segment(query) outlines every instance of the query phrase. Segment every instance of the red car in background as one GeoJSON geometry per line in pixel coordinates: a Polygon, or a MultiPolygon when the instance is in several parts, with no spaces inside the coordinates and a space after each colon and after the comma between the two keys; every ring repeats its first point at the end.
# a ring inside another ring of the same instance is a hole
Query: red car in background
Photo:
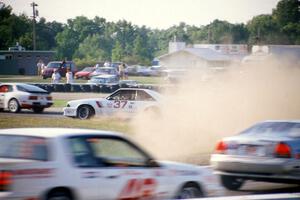
{"type": "Polygon", "coordinates": [[[74,62],[72,61],[65,61],[64,65],[62,62],[63,61],[53,61],[48,63],[45,69],[43,69],[42,74],[43,79],[50,78],[51,78],[52,74],[53,73],[55,69],[57,69],[61,76],[64,77],[65,77],[67,68],[70,68],[74,75],[77,71],[77,69],[74,62]]]}
{"type": "Polygon", "coordinates": [[[86,67],[82,70],[77,72],[78,73],[75,73],[74,77],[77,79],[81,79],[79,78],[85,79],[89,79],[90,74],[95,71],[95,68],[93,67],[86,67]]]}

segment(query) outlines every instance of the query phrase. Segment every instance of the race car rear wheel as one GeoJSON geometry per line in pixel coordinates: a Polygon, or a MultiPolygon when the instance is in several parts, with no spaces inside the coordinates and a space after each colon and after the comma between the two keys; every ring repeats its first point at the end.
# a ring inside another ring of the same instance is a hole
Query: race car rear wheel
{"type": "Polygon", "coordinates": [[[16,100],[18,99],[11,99],[8,104],[8,108],[10,112],[16,113],[20,111],[20,109],[21,109],[18,101],[16,100]]]}
{"type": "Polygon", "coordinates": [[[78,118],[83,120],[87,119],[91,117],[95,114],[93,108],[91,106],[87,105],[83,105],[79,107],[77,111],[77,116],[78,118]]]}
{"type": "Polygon", "coordinates": [[[176,199],[190,199],[195,198],[204,197],[204,195],[200,187],[195,183],[188,183],[181,188],[183,189],[181,189],[176,197],[176,199]]]}
{"type": "Polygon", "coordinates": [[[73,200],[73,199],[69,193],[68,192],[60,191],[55,191],[51,193],[48,196],[47,200],[73,200]]]}
{"type": "Polygon", "coordinates": [[[246,180],[236,177],[224,175],[221,175],[221,182],[222,184],[226,189],[235,191],[240,189],[244,183],[245,181],[246,180]]]}

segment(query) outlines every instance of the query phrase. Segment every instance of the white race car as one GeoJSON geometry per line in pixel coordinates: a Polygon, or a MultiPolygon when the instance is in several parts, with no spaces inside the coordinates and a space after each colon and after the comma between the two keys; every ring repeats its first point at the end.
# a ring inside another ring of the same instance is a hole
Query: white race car
{"type": "Polygon", "coordinates": [[[81,119],[87,119],[95,115],[110,115],[118,113],[124,113],[129,116],[135,114],[140,111],[145,111],[150,110],[153,112],[158,112],[159,110],[160,104],[162,97],[159,93],[148,89],[127,88],[123,88],[116,91],[107,97],[106,98],[86,99],[75,100],[67,102],[67,107],[63,108],[63,115],[70,117],[77,117],[81,119]]]}
{"type": "Polygon", "coordinates": [[[48,91],[33,85],[20,83],[2,83],[4,84],[0,84],[0,109],[6,109],[10,111],[15,113],[20,111],[22,109],[32,109],[34,112],[39,113],[43,112],[44,108],[50,107],[53,103],[52,98],[48,91]]]}
{"type": "Polygon", "coordinates": [[[219,186],[211,183],[218,181],[213,179],[214,175],[205,167],[168,162],[158,162],[146,152],[120,134],[111,132],[82,129],[44,128],[23,128],[19,129],[0,129],[0,199],[29,200],[59,200],[103,200],[156,199],[189,198],[199,197],[216,194],[215,192],[223,189],[219,186]]]}

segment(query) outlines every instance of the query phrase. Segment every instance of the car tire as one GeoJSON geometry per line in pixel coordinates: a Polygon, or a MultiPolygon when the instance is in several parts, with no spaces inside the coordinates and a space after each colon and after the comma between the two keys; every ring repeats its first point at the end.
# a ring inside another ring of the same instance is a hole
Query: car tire
{"type": "Polygon", "coordinates": [[[234,177],[225,175],[221,175],[221,177],[220,175],[221,183],[226,189],[230,190],[235,191],[239,190],[242,186],[244,184],[245,180],[237,177],[234,177]]]}
{"type": "Polygon", "coordinates": [[[21,108],[20,107],[19,101],[18,103],[17,99],[14,98],[12,99],[8,102],[8,107],[9,111],[13,113],[17,113],[20,112],[21,108]]]}
{"type": "Polygon", "coordinates": [[[80,106],[77,110],[77,117],[82,120],[88,119],[94,115],[95,113],[92,107],[88,105],[84,105],[80,106]]]}
{"type": "Polygon", "coordinates": [[[33,107],[32,109],[34,113],[42,113],[44,110],[44,108],[42,107],[33,107]]]}
{"type": "Polygon", "coordinates": [[[175,198],[176,199],[188,199],[199,198],[204,197],[204,194],[201,189],[197,184],[193,183],[189,183],[185,185],[184,185],[179,192],[175,198]]]}
{"type": "Polygon", "coordinates": [[[69,193],[68,192],[60,191],[55,191],[53,192],[52,192],[48,195],[47,200],[73,200],[73,199],[69,193]]]}

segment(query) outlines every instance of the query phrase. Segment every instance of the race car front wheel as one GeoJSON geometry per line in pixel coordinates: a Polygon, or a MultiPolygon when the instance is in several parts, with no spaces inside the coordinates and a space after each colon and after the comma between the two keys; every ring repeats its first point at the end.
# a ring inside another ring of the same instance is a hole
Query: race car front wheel
{"type": "Polygon", "coordinates": [[[87,119],[94,115],[94,112],[92,107],[87,105],[83,105],[79,107],[77,111],[77,116],[78,118],[83,120],[86,119],[87,119]]]}
{"type": "Polygon", "coordinates": [[[58,192],[53,192],[50,194],[49,195],[47,199],[48,200],[71,200],[73,199],[70,194],[69,194],[66,192],[60,191],[56,191],[58,192]]]}
{"type": "Polygon", "coordinates": [[[185,185],[184,185],[176,197],[176,199],[188,199],[204,197],[204,195],[201,189],[197,184],[193,183],[189,183],[185,185]]]}
{"type": "Polygon", "coordinates": [[[221,182],[222,184],[226,189],[235,191],[240,189],[244,183],[246,181],[242,179],[237,177],[229,176],[225,175],[221,175],[221,182]]]}
{"type": "Polygon", "coordinates": [[[20,111],[20,109],[21,109],[19,104],[17,100],[18,99],[11,99],[8,104],[8,108],[10,112],[16,113],[20,111]]]}

